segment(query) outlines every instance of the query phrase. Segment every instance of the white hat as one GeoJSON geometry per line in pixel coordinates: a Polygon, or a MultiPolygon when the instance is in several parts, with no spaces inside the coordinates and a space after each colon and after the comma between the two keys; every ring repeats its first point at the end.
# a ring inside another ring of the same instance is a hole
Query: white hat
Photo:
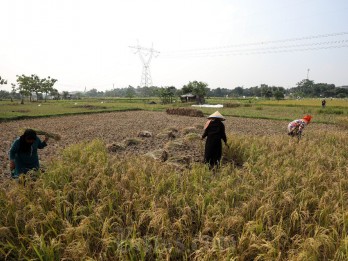
{"type": "Polygon", "coordinates": [[[226,119],[217,111],[215,112],[208,117],[208,119],[212,118],[216,118],[222,120],[223,121],[226,119]]]}

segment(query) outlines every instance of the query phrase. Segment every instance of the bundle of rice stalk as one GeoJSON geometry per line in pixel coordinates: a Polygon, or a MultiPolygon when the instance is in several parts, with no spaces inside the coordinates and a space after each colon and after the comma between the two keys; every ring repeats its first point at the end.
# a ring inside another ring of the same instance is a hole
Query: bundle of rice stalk
{"type": "MultiPolygon", "coordinates": [[[[56,133],[48,132],[43,130],[35,129],[31,129],[35,131],[37,135],[44,135],[57,141],[59,141],[61,138],[59,134],[54,134],[56,133]]],[[[20,129],[20,135],[22,135],[26,129],[20,129]]]]}

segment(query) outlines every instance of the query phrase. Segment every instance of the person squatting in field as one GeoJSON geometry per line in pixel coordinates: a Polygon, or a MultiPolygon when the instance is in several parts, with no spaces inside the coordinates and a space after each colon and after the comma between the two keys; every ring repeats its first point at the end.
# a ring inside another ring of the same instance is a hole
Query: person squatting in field
{"type": "Polygon", "coordinates": [[[217,111],[209,116],[207,121],[204,127],[204,132],[201,139],[207,138],[205,145],[205,149],[204,162],[209,164],[209,167],[212,168],[219,165],[221,160],[222,152],[222,145],[221,140],[223,140],[227,145],[227,141],[224,124],[221,122],[226,119],[217,111]]]}
{"type": "Polygon", "coordinates": [[[49,138],[46,135],[43,143],[39,138],[34,130],[30,129],[26,129],[22,135],[14,141],[9,152],[10,164],[11,174],[12,178],[18,178],[21,174],[25,174],[31,170],[36,170],[40,168],[38,154],[37,150],[42,149],[47,146],[47,142],[49,138]]]}
{"type": "Polygon", "coordinates": [[[303,119],[298,119],[293,121],[288,124],[288,135],[292,136],[293,137],[297,135],[298,134],[302,134],[303,129],[309,124],[312,118],[312,116],[311,115],[307,115],[302,118],[303,119]]]}

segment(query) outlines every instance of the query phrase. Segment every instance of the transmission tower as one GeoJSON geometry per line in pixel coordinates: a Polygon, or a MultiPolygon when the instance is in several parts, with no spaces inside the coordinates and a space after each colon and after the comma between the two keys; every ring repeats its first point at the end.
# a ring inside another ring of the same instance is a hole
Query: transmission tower
{"type": "Polygon", "coordinates": [[[151,47],[152,48],[147,48],[141,47],[138,42],[137,46],[129,46],[129,48],[136,49],[135,54],[139,54],[140,59],[143,65],[143,69],[142,73],[140,86],[142,87],[146,86],[144,87],[152,86],[152,82],[150,70],[150,63],[152,59],[153,56],[157,57],[160,52],[153,49],[153,43],[151,47]]]}

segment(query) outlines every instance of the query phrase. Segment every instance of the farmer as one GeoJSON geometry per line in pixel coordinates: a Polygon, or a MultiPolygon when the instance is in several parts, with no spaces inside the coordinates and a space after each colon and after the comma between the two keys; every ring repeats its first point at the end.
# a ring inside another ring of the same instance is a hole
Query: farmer
{"type": "Polygon", "coordinates": [[[322,101],[322,108],[325,108],[326,106],[326,100],[324,98],[322,101]]]}
{"type": "Polygon", "coordinates": [[[25,174],[31,170],[35,170],[39,169],[39,160],[38,156],[37,149],[42,149],[47,146],[46,142],[50,139],[46,136],[43,142],[38,138],[36,132],[31,129],[26,129],[22,135],[14,141],[12,145],[9,153],[10,161],[10,166],[12,178],[18,178],[20,174],[25,174]]]}
{"type": "Polygon", "coordinates": [[[307,115],[302,118],[303,119],[298,119],[293,121],[288,124],[288,135],[292,136],[293,137],[298,133],[300,133],[301,134],[303,130],[310,122],[312,118],[312,116],[311,115],[307,115]]]}
{"type": "Polygon", "coordinates": [[[207,138],[205,146],[204,162],[209,164],[209,167],[212,168],[219,165],[221,159],[222,153],[222,146],[221,139],[227,144],[227,140],[225,132],[225,125],[221,122],[226,119],[217,111],[209,116],[207,121],[204,127],[204,132],[201,139],[207,138]]]}

